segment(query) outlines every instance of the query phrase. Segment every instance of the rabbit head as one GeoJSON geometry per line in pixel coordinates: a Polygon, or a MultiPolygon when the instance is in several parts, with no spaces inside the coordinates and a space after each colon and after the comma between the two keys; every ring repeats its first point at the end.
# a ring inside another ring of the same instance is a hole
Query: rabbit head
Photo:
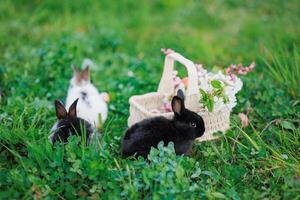
{"type": "Polygon", "coordinates": [[[90,79],[90,75],[89,66],[85,65],[84,69],[82,71],[77,67],[74,65],[72,65],[73,71],[74,73],[72,79],[71,77],[69,88],[67,100],[67,105],[66,103],[67,108],[71,106],[70,105],[75,99],[80,98],[79,103],[80,105],[80,101],[89,99],[89,96],[93,96],[98,95],[98,92],[94,85],[91,83],[90,79]],[[70,102],[69,95],[72,97],[70,102]]]}
{"type": "Polygon", "coordinates": [[[77,86],[85,86],[90,84],[90,76],[89,67],[87,64],[85,67],[82,71],[76,65],[72,65],[73,71],[73,79],[72,77],[70,86],[72,87],[77,86]]]}
{"type": "Polygon", "coordinates": [[[76,112],[76,107],[78,100],[77,98],[72,104],[70,107],[68,113],[64,106],[59,100],[55,100],[56,115],[59,121],[55,123],[51,130],[52,134],[48,137],[49,141],[53,143],[61,141],[61,142],[66,143],[68,142],[68,137],[75,135],[82,136],[86,135],[86,141],[88,142],[92,135],[93,131],[91,125],[86,121],[82,119],[77,117],[76,112]]]}
{"type": "Polygon", "coordinates": [[[203,135],[205,131],[205,127],[203,118],[200,115],[185,108],[184,99],[184,95],[182,91],[183,90],[178,90],[177,95],[173,97],[171,105],[172,105],[172,109],[174,113],[174,117],[173,119],[176,125],[186,130],[186,133],[194,139],[203,135]]]}

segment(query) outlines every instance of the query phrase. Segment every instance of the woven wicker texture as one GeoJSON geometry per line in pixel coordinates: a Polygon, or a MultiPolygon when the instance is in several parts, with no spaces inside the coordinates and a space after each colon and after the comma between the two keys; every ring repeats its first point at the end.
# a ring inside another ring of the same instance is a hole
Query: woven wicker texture
{"type": "Polygon", "coordinates": [[[218,138],[212,134],[215,132],[220,131],[224,132],[229,128],[230,120],[230,110],[225,108],[218,112],[211,112],[211,113],[200,107],[199,101],[199,97],[198,80],[196,68],[193,62],[185,58],[181,55],[175,52],[170,54],[166,55],[163,74],[159,84],[158,91],[141,95],[132,96],[129,100],[130,108],[130,115],[128,121],[128,127],[144,119],[159,116],[163,116],[167,118],[171,118],[175,115],[171,112],[167,113],[151,113],[150,110],[159,108],[163,106],[163,98],[170,95],[174,94],[175,90],[172,75],[174,67],[174,62],[176,61],[182,64],[186,68],[188,73],[189,83],[185,96],[185,104],[187,108],[193,111],[198,113],[204,119],[205,125],[206,130],[203,136],[197,139],[199,141],[205,141],[210,140],[218,138]]]}

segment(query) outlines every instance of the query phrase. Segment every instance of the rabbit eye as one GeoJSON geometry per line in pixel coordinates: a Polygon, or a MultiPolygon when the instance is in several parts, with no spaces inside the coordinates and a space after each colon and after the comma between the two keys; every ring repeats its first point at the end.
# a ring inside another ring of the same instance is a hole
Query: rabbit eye
{"type": "Polygon", "coordinates": [[[196,123],[191,122],[190,124],[192,127],[196,127],[197,126],[196,123]]]}

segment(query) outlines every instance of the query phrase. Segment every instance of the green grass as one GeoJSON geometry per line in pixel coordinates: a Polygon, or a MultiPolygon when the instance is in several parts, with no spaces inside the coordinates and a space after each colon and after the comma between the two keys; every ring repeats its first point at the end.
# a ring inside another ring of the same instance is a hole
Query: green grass
{"type": "Polygon", "coordinates": [[[299,90],[300,86],[300,54],[299,50],[295,47],[292,49],[292,53],[286,50],[284,50],[281,46],[275,55],[270,54],[270,62],[266,61],[266,65],[268,66],[269,70],[269,75],[279,84],[285,87],[286,90],[290,92],[291,95],[295,98],[299,98],[300,96],[299,90]]]}
{"type": "Polygon", "coordinates": [[[33,1],[29,2],[2,0],[0,4],[0,153],[0,199],[53,199],[96,198],[107,199],[262,199],[300,199],[300,105],[295,84],[299,84],[299,76],[292,65],[299,50],[300,38],[300,17],[298,1],[238,1],[234,0],[226,1],[148,1],[141,3],[134,1],[76,1],[33,1]],[[126,128],[128,113],[128,98],[132,95],[156,91],[162,71],[163,57],[159,50],[163,47],[171,47],[196,62],[204,63],[206,66],[222,68],[232,63],[248,64],[254,60],[257,64],[255,71],[243,78],[244,88],[238,95],[238,105],[234,110],[231,117],[231,129],[219,140],[194,144],[192,157],[175,156],[172,145],[153,150],[149,158],[150,162],[141,159],[133,160],[121,158],[119,151],[121,139],[126,128]],[[56,120],[53,103],[54,99],[65,99],[69,80],[72,75],[71,62],[80,65],[86,56],[96,62],[98,67],[92,71],[92,82],[102,91],[108,91],[111,97],[109,118],[103,128],[103,135],[101,141],[87,148],[83,146],[77,147],[78,138],[72,138],[68,145],[51,147],[47,139],[50,128],[56,120]],[[252,125],[242,129],[236,113],[247,112],[252,125]],[[135,77],[127,77],[128,70],[134,71],[135,77]],[[277,62],[276,55],[280,56],[283,52],[286,56],[277,62]],[[271,59],[265,49],[270,49],[270,53],[275,56],[271,59]],[[280,44],[284,47],[282,53],[276,45],[280,44]]]}

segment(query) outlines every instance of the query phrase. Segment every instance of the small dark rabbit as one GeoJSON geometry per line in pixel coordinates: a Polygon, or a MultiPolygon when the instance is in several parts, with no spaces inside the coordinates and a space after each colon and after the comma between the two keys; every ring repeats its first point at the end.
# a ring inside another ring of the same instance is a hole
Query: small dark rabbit
{"type": "Polygon", "coordinates": [[[123,156],[128,157],[133,155],[146,157],[150,151],[151,147],[155,147],[156,148],[159,142],[163,141],[166,146],[171,140],[174,144],[176,155],[187,155],[189,154],[194,140],[204,134],[205,130],[204,122],[201,116],[185,108],[184,101],[184,97],[183,92],[179,89],[177,96],[173,97],[172,102],[172,107],[174,114],[174,119],[168,119],[164,117],[156,117],[144,120],[135,124],[126,131],[121,150],[123,156]]]}
{"type": "Polygon", "coordinates": [[[72,104],[69,109],[69,112],[67,112],[64,106],[59,100],[55,100],[56,113],[57,119],[58,117],[58,122],[55,123],[51,130],[52,134],[48,137],[50,142],[54,143],[56,142],[60,142],[60,141],[66,144],[68,141],[68,137],[74,135],[82,136],[85,132],[87,145],[90,142],[93,135],[93,130],[91,124],[86,121],[85,120],[78,117],[77,118],[76,109],[78,99],[76,99],[72,104]]]}

